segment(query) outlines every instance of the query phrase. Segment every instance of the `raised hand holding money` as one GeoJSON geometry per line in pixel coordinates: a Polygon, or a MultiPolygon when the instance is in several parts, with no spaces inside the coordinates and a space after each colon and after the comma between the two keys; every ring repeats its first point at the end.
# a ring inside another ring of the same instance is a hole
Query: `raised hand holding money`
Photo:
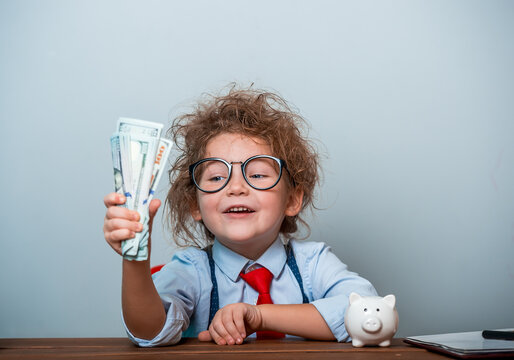
{"type": "Polygon", "coordinates": [[[140,221],[143,225],[143,230],[130,239],[123,241],[121,251],[124,258],[130,260],[144,260],[148,259],[149,217],[149,204],[157,187],[165,166],[172,144],[169,140],[160,138],[163,125],[158,123],[141,120],[125,118],[119,118],[117,127],[117,131],[111,138],[111,146],[115,183],[115,192],[125,195],[126,201],[123,206],[138,212],[140,216],[140,221]]]}

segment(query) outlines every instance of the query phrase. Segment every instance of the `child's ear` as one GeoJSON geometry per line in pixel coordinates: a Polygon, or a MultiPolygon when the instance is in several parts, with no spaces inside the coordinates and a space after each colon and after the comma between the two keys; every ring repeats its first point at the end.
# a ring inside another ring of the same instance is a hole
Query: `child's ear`
{"type": "Polygon", "coordinates": [[[285,214],[287,216],[295,216],[300,212],[303,202],[303,196],[304,192],[301,188],[295,187],[290,191],[288,201],[286,205],[285,214]]]}
{"type": "Polygon", "coordinates": [[[195,201],[190,204],[190,212],[192,216],[195,221],[199,221],[202,220],[201,212],[200,211],[197,202],[195,201]]]}

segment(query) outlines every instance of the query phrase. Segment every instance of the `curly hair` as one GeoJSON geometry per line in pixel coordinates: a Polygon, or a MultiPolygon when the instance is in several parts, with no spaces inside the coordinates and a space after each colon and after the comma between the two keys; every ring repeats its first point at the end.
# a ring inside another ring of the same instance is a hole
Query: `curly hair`
{"type": "Polygon", "coordinates": [[[302,133],[307,131],[308,125],[304,119],[288,105],[282,97],[274,93],[253,89],[238,89],[234,85],[226,93],[218,96],[208,95],[196,105],[192,112],[181,115],[174,120],[168,132],[180,154],[171,165],[169,176],[171,186],[166,199],[167,215],[175,243],[179,246],[188,246],[203,247],[213,242],[214,236],[201,221],[196,223],[191,215],[192,206],[196,203],[196,186],[191,183],[188,166],[203,158],[210,140],[223,133],[235,133],[262,139],[271,147],[272,155],[285,160],[290,174],[296,186],[303,190],[302,206],[298,215],[293,217],[286,216],[280,228],[280,233],[288,240],[298,231],[298,223],[302,223],[309,232],[309,226],[300,215],[313,205],[315,188],[319,181],[319,157],[312,142],[302,133]]]}

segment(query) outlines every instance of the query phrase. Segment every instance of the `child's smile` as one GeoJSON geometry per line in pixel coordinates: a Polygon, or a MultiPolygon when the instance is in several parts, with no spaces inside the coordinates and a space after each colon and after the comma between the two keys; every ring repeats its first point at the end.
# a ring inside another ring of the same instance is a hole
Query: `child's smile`
{"type": "Polygon", "coordinates": [[[236,205],[234,206],[230,206],[224,213],[232,217],[238,218],[243,217],[247,215],[249,215],[255,212],[256,211],[244,205],[236,205]]]}
{"type": "MultiPolygon", "coordinates": [[[[203,220],[205,225],[223,245],[244,256],[251,258],[262,254],[277,237],[284,217],[296,215],[301,207],[301,196],[297,199],[296,192],[290,192],[286,182],[288,174],[284,173],[277,185],[268,190],[257,190],[253,188],[245,181],[239,164],[234,164],[232,174],[228,183],[222,190],[212,193],[197,191],[198,208],[191,213],[196,221],[203,220]]],[[[223,133],[211,139],[207,145],[205,157],[218,157],[230,162],[240,162],[256,155],[272,155],[270,146],[260,139],[232,133],[223,133]]]]}

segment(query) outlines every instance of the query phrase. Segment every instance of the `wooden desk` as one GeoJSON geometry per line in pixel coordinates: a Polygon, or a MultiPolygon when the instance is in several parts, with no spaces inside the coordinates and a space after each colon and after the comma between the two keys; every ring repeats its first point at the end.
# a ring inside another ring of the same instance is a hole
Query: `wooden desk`
{"type": "Polygon", "coordinates": [[[0,339],[0,359],[141,359],[219,359],[223,360],[238,359],[250,360],[279,359],[292,359],[296,360],[309,359],[319,360],[324,359],[431,359],[447,359],[446,357],[418,348],[403,343],[401,339],[394,339],[391,347],[385,348],[374,347],[364,348],[355,348],[349,343],[288,340],[246,340],[243,345],[231,346],[220,346],[213,343],[200,342],[196,339],[184,339],[178,344],[173,346],[157,348],[140,348],[135,346],[126,338],[53,338],[49,339],[0,339]]]}

